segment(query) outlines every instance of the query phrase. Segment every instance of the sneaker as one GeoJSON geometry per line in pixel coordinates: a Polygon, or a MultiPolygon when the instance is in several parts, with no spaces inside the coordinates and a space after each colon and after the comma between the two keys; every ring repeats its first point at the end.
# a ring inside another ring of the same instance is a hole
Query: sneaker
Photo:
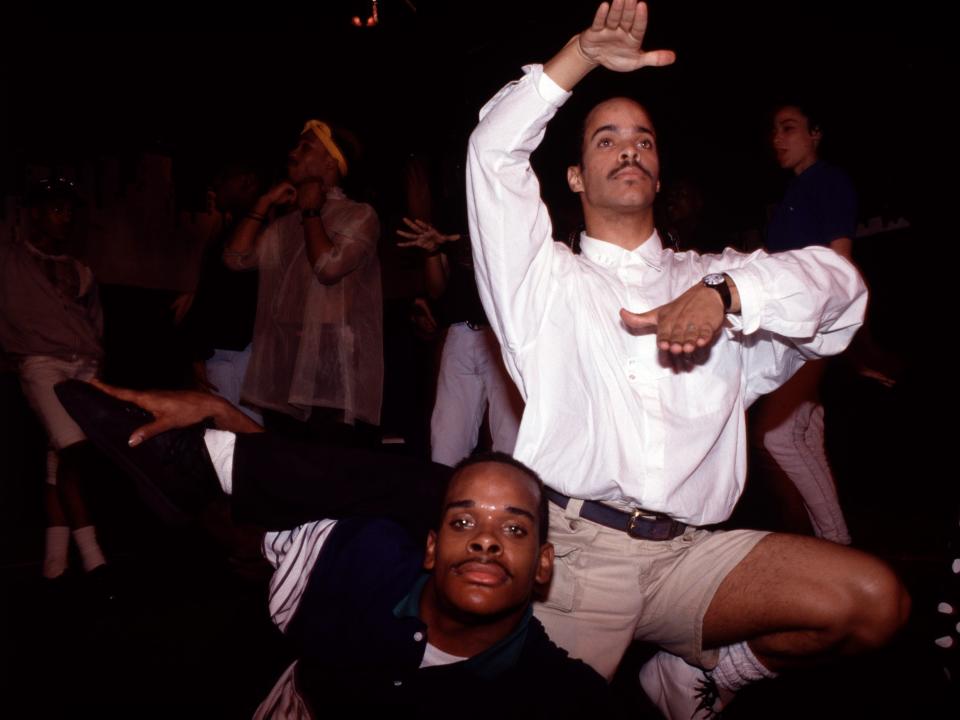
{"type": "Polygon", "coordinates": [[[640,672],[639,678],[642,689],[668,720],[704,720],[720,718],[722,707],[717,687],[710,674],[699,668],[689,664],[679,657],[661,650],[644,664],[640,672]]]}
{"type": "Polygon", "coordinates": [[[168,431],[143,442],[134,448],[126,442],[134,430],[154,420],[153,415],[133,404],[115,398],[87,383],[77,380],[68,380],[54,385],[57,397],[91,442],[136,480],[140,497],[160,519],[171,524],[185,524],[197,517],[207,504],[222,492],[205,446],[203,424],[168,431]]]}

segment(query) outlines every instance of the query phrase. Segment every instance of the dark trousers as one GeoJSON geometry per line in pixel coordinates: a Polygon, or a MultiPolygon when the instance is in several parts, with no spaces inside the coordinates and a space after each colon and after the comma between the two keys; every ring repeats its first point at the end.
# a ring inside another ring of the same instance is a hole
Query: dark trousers
{"type": "Polygon", "coordinates": [[[307,420],[302,421],[280,412],[266,409],[263,413],[265,428],[272,433],[278,433],[287,437],[335,447],[363,448],[373,450],[379,446],[379,428],[359,420],[351,424],[344,422],[342,410],[331,408],[314,407],[307,420]]]}
{"type": "Polygon", "coordinates": [[[404,526],[418,539],[437,524],[447,481],[452,471],[450,467],[416,459],[356,449],[328,447],[271,433],[237,434],[233,467],[232,511],[235,522],[259,525],[269,530],[283,530],[322,518],[367,517],[389,518],[404,526]]]}

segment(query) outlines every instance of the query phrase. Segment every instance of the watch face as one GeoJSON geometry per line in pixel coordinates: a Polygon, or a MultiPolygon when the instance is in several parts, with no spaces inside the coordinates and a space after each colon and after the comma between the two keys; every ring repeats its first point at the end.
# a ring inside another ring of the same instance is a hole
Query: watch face
{"type": "Polygon", "coordinates": [[[726,280],[723,274],[717,273],[713,273],[705,276],[703,279],[704,284],[712,286],[717,285],[725,284],[726,280]]]}

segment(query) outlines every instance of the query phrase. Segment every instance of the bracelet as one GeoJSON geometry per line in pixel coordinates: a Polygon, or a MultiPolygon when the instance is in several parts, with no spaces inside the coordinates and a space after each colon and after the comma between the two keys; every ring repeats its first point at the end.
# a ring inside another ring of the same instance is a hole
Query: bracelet
{"type": "Polygon", "coordinates": [[[321,217],[322,213],[322,208],[307,208],[301,210],[302,219],[305,219],[315,217],[321,217]]]}
{"type": "Polygon", "coordinates": [[[246,218],[262,223],[266,222],[267,219],[266,216],[252,211],[246,214],[246,218]]]}

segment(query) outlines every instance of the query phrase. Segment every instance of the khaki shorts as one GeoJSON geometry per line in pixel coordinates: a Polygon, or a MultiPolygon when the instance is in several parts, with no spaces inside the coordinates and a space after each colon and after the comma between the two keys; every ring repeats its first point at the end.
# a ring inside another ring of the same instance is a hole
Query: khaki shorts
{"type": "MultiPolygon", "coordinates": [[[[89,380],[97,376],[98,362],[90,357],[71,360],[48,356],[26,356],[19,362],[19,373],[21,385],[26,400],[45,428],[53,451],[59,451],[85,439],[85,435],[61,405],[54,391],[54,384],[69,379],[89,380]]],[[[47,463],[47,482],[53,485],[56,481],[56,456],[50,452],[47,463]]]]}
{"type": "Polygon", "coordinates": [[[642,541],[577,516],[578,503],[572,500],[566,511],[551,503],[549,538],[557,551],[553,580],[546,600],[535,605],[535,613],[553,641],[610,679],[630,643],[635,639],[653,643],[695,665],[712,669],[717,660],[717,649],[702,649],[702,621],[720,583],[768,532],[741,530],[718,533],[689,527],[685,534],[670,541],[642,541]]]}

